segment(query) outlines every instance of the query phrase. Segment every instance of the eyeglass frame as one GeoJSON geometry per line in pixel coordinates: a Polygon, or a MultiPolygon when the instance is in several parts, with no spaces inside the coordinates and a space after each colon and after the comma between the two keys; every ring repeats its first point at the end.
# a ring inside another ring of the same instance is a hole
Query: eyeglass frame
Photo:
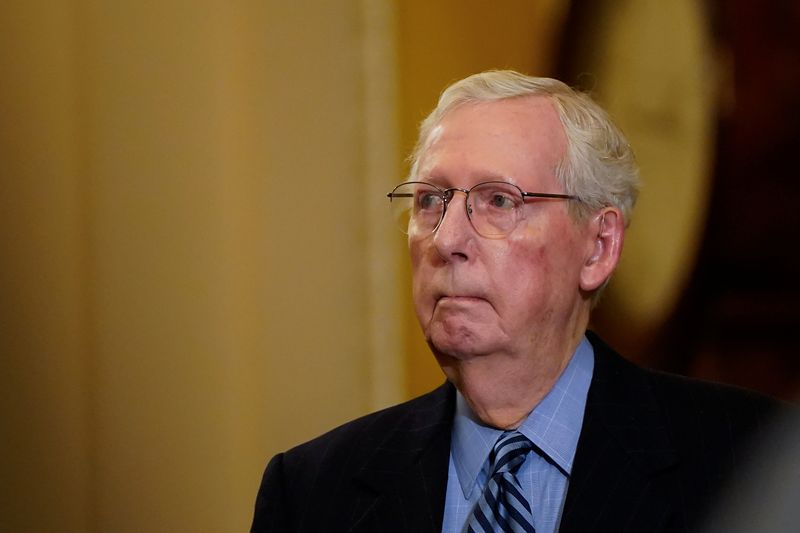
{"type": "MultiPolygon", "coordinates": [[[[453,199],[455,192],[461,192],[465,194],[465,211],[470,224],[477,233],[487,238],[476,228],[471,215],[471,209],[469,203],[469,196],[471,191],[480,186],[494,183],[512,186],[519,191],[520,195],[524,203],[525,198],[555,199],[574,200],[581,201],[578,196],[559,193],[540,193],[523,191],[520,187],[510,182],[499,180],[491,180],[478,183],[467,189],[464,188],[454,187],[443,189],[435,184],[423,181],[409,181],[403,182],[395,186],[392,191],[386,194],[391,203],[394,198],[413,198],[414,195],[409,193],[403,194],[396,194],[394,191],[405,185],[414,184],[420,184],[429,186],[439,191],[442,201],[442,210],[439,219],[432,229],[430,233],[435,233],[444,219],[449,202],[453,199]]],[[[493,235],[490,237],[502,237],[508,235],[510,232],[503,234],[493,235]]]]}

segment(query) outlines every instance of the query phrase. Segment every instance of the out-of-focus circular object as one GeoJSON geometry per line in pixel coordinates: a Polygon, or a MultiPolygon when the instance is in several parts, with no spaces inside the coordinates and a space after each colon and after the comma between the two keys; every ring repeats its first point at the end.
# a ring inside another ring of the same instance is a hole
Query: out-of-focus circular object
{"type": "Polygon", "coordinates": [[[609,112],[630,139],[640,165],[643,185],[626,239],[623,258],[605,297],[613,310],[614,318],[639,331],[651,331],[668,317],[692,272],[702,235],[708,203],[717,111],[717,68],[707,24],[700,3],[693,0],[618,0],[578,3],[591,11],[591,15],[582,14],[579,25],[572,24],[564,38],[571,50],[569,73],[580,87],[589,91],[609,112]]]}

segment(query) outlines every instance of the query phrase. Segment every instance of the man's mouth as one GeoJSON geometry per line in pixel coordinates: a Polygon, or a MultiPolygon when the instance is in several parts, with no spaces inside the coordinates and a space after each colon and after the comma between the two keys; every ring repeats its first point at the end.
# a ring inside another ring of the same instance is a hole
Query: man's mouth
{"type": "Polygon", "coordinates": [[[437,298],[437,303],[461,303],[482,302],[486,300],[482,297],[469,295],[442,295],[437,298]]]}

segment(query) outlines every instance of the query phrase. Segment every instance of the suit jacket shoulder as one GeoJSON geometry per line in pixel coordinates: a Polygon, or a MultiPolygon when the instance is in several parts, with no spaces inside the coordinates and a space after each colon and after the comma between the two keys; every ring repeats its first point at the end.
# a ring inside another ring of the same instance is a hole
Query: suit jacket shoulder
{"type": "Polygon", "coordinates": [[[588,333],[595,351],[595,371],[587,400],[585,416],[561,524],[561,532],[610,531],[694,531],[701,525],[706,513],[735,473],[748,463],[758,436],[765,434],[779,406],[776,401],[749,391],[639,368],[618,355],[595,335],[588,333]]]}
{"type": "Polygon", "coordinates": [[[385,531],[435,531],[441,526],[455,395],[453,386],[446,383],[432,392],[410,401],[357,419],[273,458],[266,469],[256,503],[252,532],[385,531]]]}

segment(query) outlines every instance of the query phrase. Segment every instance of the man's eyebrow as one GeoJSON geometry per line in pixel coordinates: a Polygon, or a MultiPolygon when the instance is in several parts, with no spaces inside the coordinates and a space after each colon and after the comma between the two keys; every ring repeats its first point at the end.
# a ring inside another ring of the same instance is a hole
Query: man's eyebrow
{"type": "Polygon", "coordinates": [[[425,176],[418,176],[417,181],[423,181],[437,186],[441,188],[447,188],[453,186],[451,180],[445,177],[442,177],[438,175],[429,175],[425,176]]]}
{"type": "MultiPolygon", "coordinates": [[[[470,175],[464,175],[464,179],[470,179],[474,181],[473,186],[479,183],[497,181],[518,185],[516,180],[510,176],[493,172],[477,172],[470,175]]],[[[454,187],[459,185],[454,184],[454,180],[437,173],[432,173],[425,175],[418,175],[416,181],[422,181],[436,185],[445,188],[454,187]]]]}

